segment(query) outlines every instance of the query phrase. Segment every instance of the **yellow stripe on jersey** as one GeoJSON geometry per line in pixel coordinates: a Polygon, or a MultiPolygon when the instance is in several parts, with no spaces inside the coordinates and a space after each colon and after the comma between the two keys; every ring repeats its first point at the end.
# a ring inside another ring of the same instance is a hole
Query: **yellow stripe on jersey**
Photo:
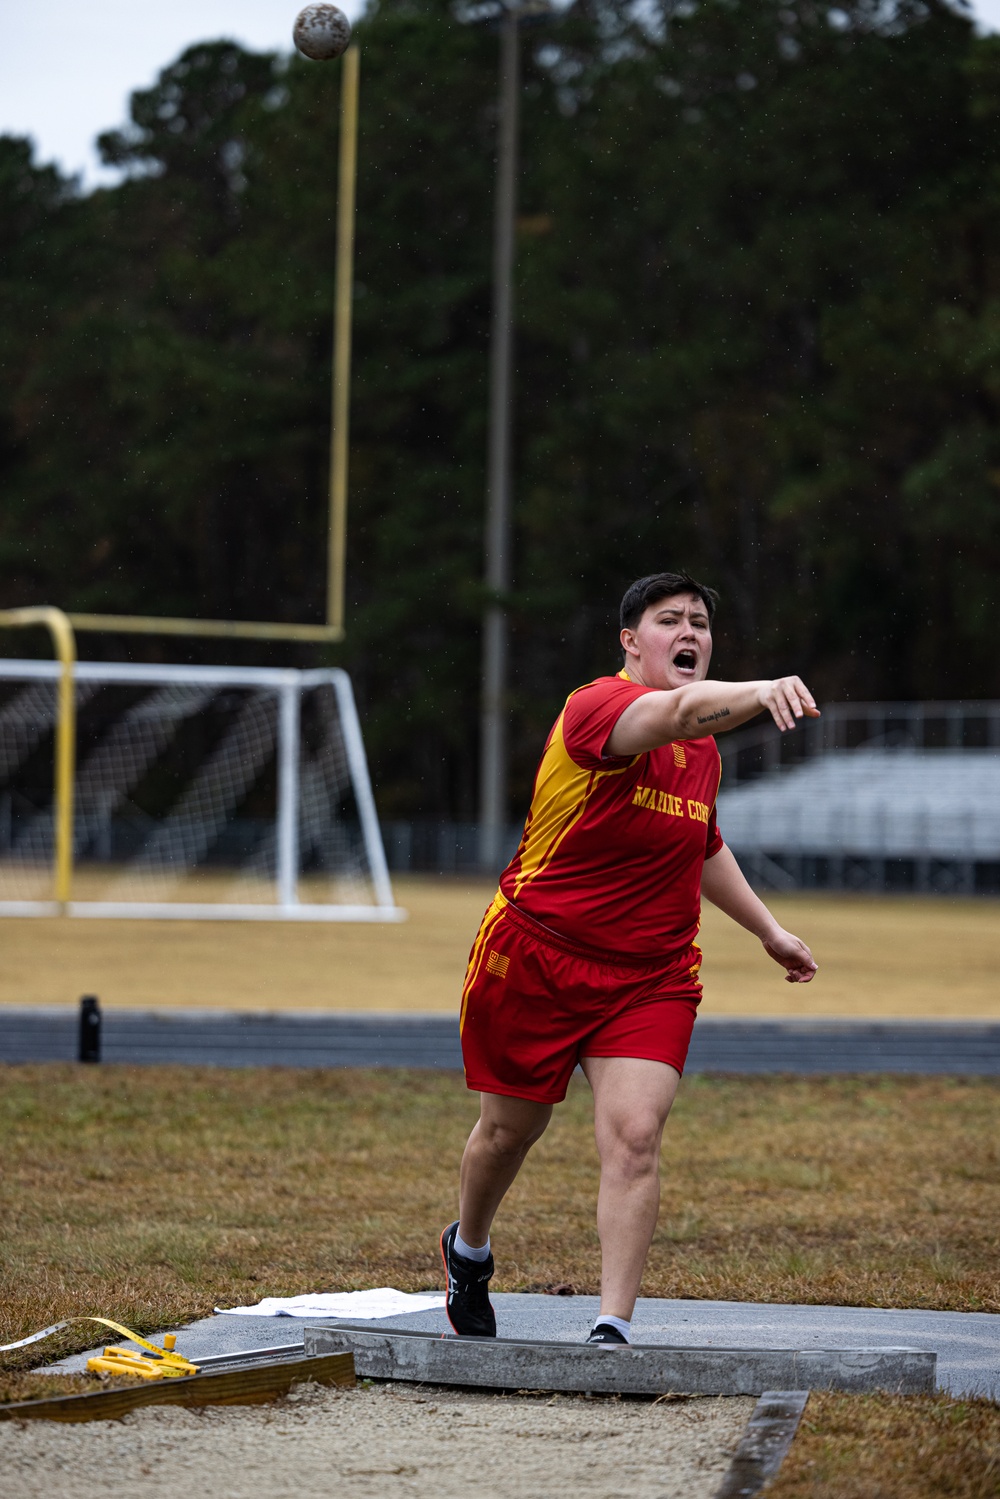
{"type": "Polygon", "coordinates": [[[582,817],[597,786],[608,776],[621,774],[640,757],[634,757],[627,765],[599,771],[583,769],[574,762],[567,751],[563,735],[564,710],[557,720],[539,766],[514,891],[515,900],[525,886],[550,864],[566,836],[582,817]]]}

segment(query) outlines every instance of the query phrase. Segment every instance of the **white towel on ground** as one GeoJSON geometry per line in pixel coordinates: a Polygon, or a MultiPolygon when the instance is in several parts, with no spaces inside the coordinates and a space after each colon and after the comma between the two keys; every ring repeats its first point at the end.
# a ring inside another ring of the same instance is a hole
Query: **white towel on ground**
{"type": "Polygon", "coordinates": [[[392,1288],[384,1287],[374,1289],[344,1293],[311,1293],[288,1298],[266,1297],[256,1305],[231,1308],[215,1308],[216,1313],[233,1315],[280,1316],[303,1318],[373,1319],[445,1307],[444,1295],[404,1293],[392,1288]]]}

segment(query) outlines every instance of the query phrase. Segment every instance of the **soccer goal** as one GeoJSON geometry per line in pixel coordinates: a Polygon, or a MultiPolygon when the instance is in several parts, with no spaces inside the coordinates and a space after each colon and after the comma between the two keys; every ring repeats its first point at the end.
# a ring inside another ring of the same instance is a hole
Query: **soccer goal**
{"type": "Polygon", "coordinates": [[[397,921],[406,915],[394,902],[350,679],[343,670],[295,670],[80,662],[74,669],[77,747],[73,797],[71,897],[62,906],[52,899],[56,828],[53,770],[61,667],[56,661],[0,660],[0,915],[49,915],[63,910],[70,916],[336,921],[397,921]]]}

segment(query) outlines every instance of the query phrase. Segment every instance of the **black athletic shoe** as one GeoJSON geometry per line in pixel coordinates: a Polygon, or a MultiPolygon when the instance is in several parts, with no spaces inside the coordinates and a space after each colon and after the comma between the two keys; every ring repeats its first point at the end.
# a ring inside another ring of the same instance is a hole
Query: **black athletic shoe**
{"type": "Polygon", "coordinates": [[[609,1324],[598,1322],[591,1332],[586,1341],[587,1345],[602,1345],[607,1347],[620,1346],[628,1346],[628,1341],[619,1330],[609,1324]]]}
{"type": "Polygon", "coordinates": [[[496,1319],[488,1294],[488,1284],[494,1272],[494,1260],[491,1253],[485,1261],[475,1261],[460,1254],[453,1248],[459,1225],[457,1221],[448,1226],[441,1235],[440,1248],[446,1276],[447,1298],[446,1308],[449,1321],[455,1333],[461,1336],[496,1337],[496,1319]]]}

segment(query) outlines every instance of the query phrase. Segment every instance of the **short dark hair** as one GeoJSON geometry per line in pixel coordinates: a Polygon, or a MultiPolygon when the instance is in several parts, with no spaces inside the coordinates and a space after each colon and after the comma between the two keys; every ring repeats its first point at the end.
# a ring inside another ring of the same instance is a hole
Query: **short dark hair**
{"type": "Polygon", "coordinates": [[[664,599],[684,594],[696,596],[701,600],[708,614],[710,625],[713,620],[719,596],[716,591],[697,581],[685,572],[675,573],[663,572],[638,579],[629,586],[620,604],[620,629],[634,629],[647,609],[664,599]]]}

